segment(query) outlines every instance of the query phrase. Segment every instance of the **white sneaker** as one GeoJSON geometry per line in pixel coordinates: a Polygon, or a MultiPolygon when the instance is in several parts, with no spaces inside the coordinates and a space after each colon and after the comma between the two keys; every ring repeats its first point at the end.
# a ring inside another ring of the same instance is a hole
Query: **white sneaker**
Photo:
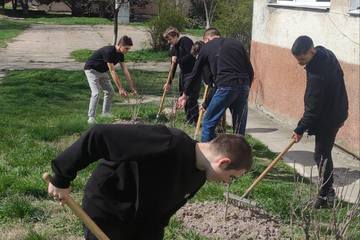
{"type": "Polygon", "coordinates": [[[96,120],[95,117],[89,117],[88,120],[88,124],[92,125],[95,124],[96,124],[96,120]]]}

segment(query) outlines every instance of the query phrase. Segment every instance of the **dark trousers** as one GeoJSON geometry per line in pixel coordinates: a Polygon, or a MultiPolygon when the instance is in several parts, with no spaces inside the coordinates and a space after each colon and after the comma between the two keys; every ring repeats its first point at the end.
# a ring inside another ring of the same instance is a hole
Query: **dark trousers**
{"type": "MultiPolygon", "coordinates": [[[[102,231],[112,240],[162,240],[164,236],[164,228],[160,226],[155,226],[150,223],[144,224],[146,223],[140,224],[133,224],[117,223],[117,224],[99,219],[93,219],[102,231]]],[[[97,240],[97,238],[84,226],[84,236],[86,240],[97,240]]]]}
{"type": "MultiPolygon", "coordinates": [[[[186,103],[184,108],[186,116],[186,119],[187,123],[192,124],[196,124],[198,119],[199,112],[198,99],[201,86],[200,82],[196,82],[196,84],[194,84],[192,89],[190,89],[188,99],[186,103]]],[[[183,92],[184,88],[186,79],[187,74],[180,74],[179,85],[179,90],[180,96],[183,92]]]]}
{"type": "Polygon", "coordinates": [[[317,165],[318,166],[320,182],[321,185],[319,191],[319,196],[326,197],[332,187],[333,183],[333,162],[331,152],[335,141],[336,135],[339,129],[340,128],[332,128],[334,129],[323,130],[315,135],[315,151],[314,158],[317,165]]]}

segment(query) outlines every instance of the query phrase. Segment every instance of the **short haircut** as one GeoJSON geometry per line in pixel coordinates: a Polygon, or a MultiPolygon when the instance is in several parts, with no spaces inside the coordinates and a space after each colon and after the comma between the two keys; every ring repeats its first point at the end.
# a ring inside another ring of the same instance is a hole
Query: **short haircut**
{"type": "Polygon", "coordinates": [[[294,56],[298,56],[304,54],[310,50],[310,49],[314,47],[314,46],[313,42],[311,38],[305,35],[302,35],[297,38],[293,44],[291,51],[294,56]]]}
{"type": "Polygon", "coordinates": [[[125,35],[121,37],[118,42],[118,45],[125,46],[133,46],[133,43],[131,38],[126,35],[125,35]]]}
{"type": "Polygon", "coordinates": [[[171,27],[167,28],[163,34],[163,36],[166,40],[169,36],[174,37],[179,37],[180,35],[180,33],[178,29],[174,27],[171,27]]]}
{"type": "Polygon", "coordinates": [[[206,30],[205,31],[203,35],[203,39],[204,38],[208,36],[217,36],[221,37],[221,35],[218,29],[211,27],[213,28],[209,28],[206,30]]]}
{"type": "Polygon", "coordinates": [[[212,140],[210,143],[215,153],[227,156],[231,159],[231,163],[227,166],[226,170],[231,170],[233,169],[238,170],[242,169],[249,170],[252,165],[252,152],[251,147],[247,141],[245,140],[244,136],[237,134],[221,134],[212,140]]]}
{"type": "Polygon", "coordinates": [[[196,41],[193,45],[191,49],[191,53],[194,57],[198,55],[202,47],[205,43],[202,41],[196,41]]]}

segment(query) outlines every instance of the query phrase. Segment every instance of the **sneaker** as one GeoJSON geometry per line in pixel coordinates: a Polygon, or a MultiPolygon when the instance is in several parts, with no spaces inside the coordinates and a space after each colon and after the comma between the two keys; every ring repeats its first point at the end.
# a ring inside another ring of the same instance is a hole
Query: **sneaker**
{"type": "Polygon", "coordinates": [[[96,124],[96,122],[95,117],[89,117],[88,120],[88,124],[92,125],[95,124],[96,124]]]}
{"type": "Polygon", "coordinates": [[[326,197],[324,197],[318,196],[314,204],[314,207],[315,209],[328,208],[328,202],[326,197]]]}
{"type": "Polygon", "coordinates": [[[328,193],[327,196],[327,200],[329,205],[332,206],[333,206],[334,203],[336,198],[336,194],[334,189],[332,188],[331,188],[328,193]]]}

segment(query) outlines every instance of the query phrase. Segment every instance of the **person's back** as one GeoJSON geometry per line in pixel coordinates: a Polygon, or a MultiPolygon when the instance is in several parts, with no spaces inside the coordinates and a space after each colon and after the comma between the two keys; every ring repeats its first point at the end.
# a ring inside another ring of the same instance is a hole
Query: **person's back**
{"type": "Polygon", "coordinates": [[[226,86],[231,86],[239,84],[239,78],[249,84],[252,80],[253,76],[253,70],[245,49],[241,42],[234,39],[226,38],[217,38],[207,43],[204,47],[201,53],[206,55],[210,64],[210,68],[212,73],[216,76],[215,80],[215,84],[219,87],[226,86]]]}
{"type": "Polygon", "coordinates": [[[106,72],[110,69],[108,69],[107,62],[111,62],[115,65],[119,62],[124,62],[124,55],[121,53],[116,52],[116,50],[114,46],[105,46],[95,51],[86,62],[84,68],[86,70],[94,69],[99,72],[106,72]]]}
{"type": "Polygon", "coordinates": [[[191,54],[190,52],[193,45],[193,41],[189,38],[185,36],[182,36],[174,47],[176,57],[182,73],[184,74],[191,73],[192,70],[194,66],[195,60],[195,59],[191,54]]]}
{"type": "Polygon", "coordinates": [[[321,46],[316,46],[316,53],[311,61],[306,65],[307,77],[308,81],[315,81],[312,83],[308,83],[308,88],[306,94],[305,92],[306,98],[312,92],[314,87],[323,89],[323,97],[317,100],[321,102],[322,107],[319,111],[319,116],[316,122],[309,130],[310,134],[329,128],[338,127],[345,121],[348,115],[348,99],[344,81],[342,68],[333,52],[321,46]]]}

